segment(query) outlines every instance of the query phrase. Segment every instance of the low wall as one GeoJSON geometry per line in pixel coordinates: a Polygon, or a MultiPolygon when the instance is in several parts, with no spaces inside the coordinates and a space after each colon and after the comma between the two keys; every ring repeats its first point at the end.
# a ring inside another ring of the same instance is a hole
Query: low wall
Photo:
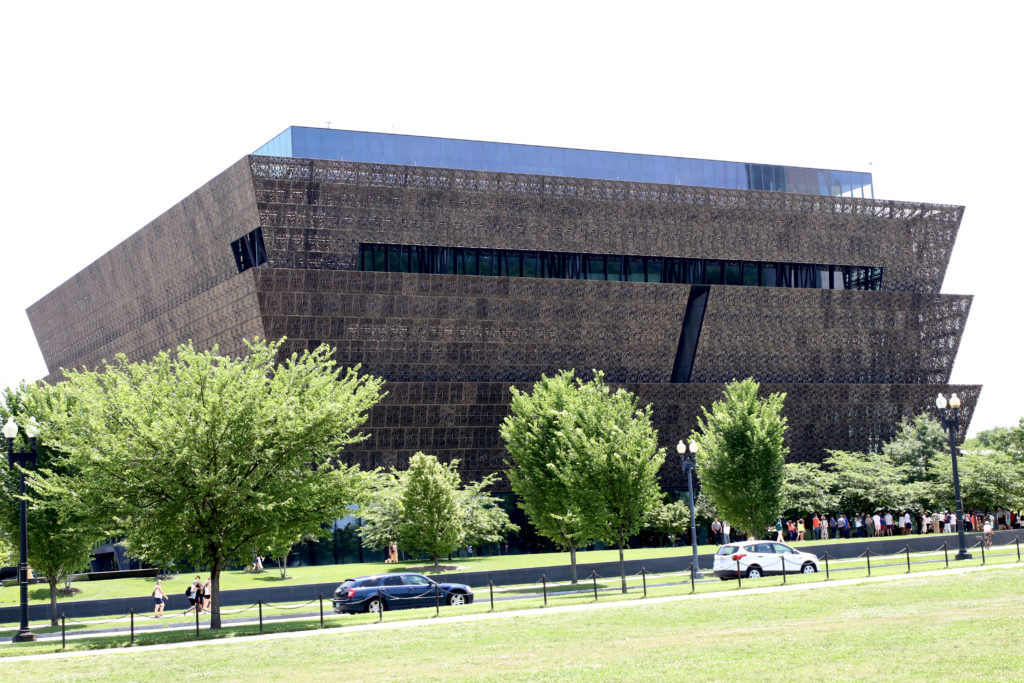
{"type": "MultiPolygon", "coordinates": [[[[909,546],[913,552],[934,551],[947,542],[951,551],[951,560],[958,546],[957,535],[936,535],[899,536],[821,544],[802,549],[823,557],[827,550],[830,559],[844,559],[858,557],[870,548],[873,554],[894,554],[909,546]]],[[[249,605],[261,600],[266,603],[293,604],[317,600],[321,593],[328,602],[336,588],[345,578],[353,578],[353,573],[340,565],[338,580],[327,583],[264,587],[221,591],[221,603],[224,608],[249,605]]],[[[491,580],[497,586],[538,583],[543,574],[550,581],[570,581],[570,567],[566,565],[533,568],[432,574],[433,579],[467,584],[477,589],[486,587],[491,580]]],[[[63,612],[69,619],[127,614],[130,608],[141,614],[152,614],[154,600],[148,596],[138,597],[100,600],[58,601],[58,613],[63,612]]],[[[680,547],[678,556],[625,561],[626,574],[636,574],[643,568],[656,573],[689,570],[691,559],[686,547],[680,547]]],[[[593,571],[606,578],[618,576],[619,567],[617,562],[578,564],[578,578],[583,580],[593,571]]],[[[166,607],[166,612],[183,611],[190,606],[183,592],[187,583],[182,581],[175,588],[166,607]]],[[[1005,530],[995,532],[995,545],[1011,543],[1016,539],[1024,543],[1024,530],[1005,530]]],[[[29,619],[34,622],[49,621],[49,603],[37,603],[29,605],[29,619]]],[[[18,622],[20,618],[19,606],[0,607],[0,622],[18,622]]],[[[700,554],[699,566],[708,571],[712,565],[713,553],[700,554]]],[[[980,533],[969,533],[966,537],[968,548],[980,539],[980,533]]],[[[972,553],[979,554],[976,548],[972,553]]]]}

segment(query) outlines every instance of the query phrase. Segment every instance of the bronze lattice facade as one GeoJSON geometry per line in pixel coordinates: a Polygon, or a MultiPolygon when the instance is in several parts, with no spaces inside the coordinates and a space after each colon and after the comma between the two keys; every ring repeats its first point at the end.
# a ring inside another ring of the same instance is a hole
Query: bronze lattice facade
{"type": "MultiPolygon", "coordinates": [[[[288,336],[287,352],[326,343],[336,346],[339,360],[386,378],[388,397],[373,412],[367,429],[373,436],[344,456],[367,465],[400,466],[417,450],[459,460],[470,479],[502,468],[504,453],[497,428],[506,413],[511,383],[525,388],[542,374],[573,367],[585,375],[594,367],[654,405],[655,424],[666,448],[688,434],[701,407],[719,397],[724,381],[754,375],[768,391],[785,391],[792,460],[820,460],[825,449],[870,449],[893,435],[900,419],[929,408],[939,390],[962,396],[965,431],[981,387],[947,384],[972,297],[939,293],[963,211],[962,207],[809,194],[348,161],[252,155],[237,163],[28,309],[53,381],[62,367],[91,366],[120,352],[138,360],[187,340],[236,354],[245,338],[288,336]],[[484,273],[483,259],[513,263],[477,276],[452,265],[416,263],[428,246],[437,253],[473,256],[475,272],[484,273]],[[548,277],[527,268],[557,253],[560,263],[582,263],[590,272],[560,271],[548,277]],[[810,285],[777,286],[788,263],[810,285]],[[665,269],[684,261],[701,274],[670,277],[665,269]],[[859,268],[875,277],[866,290],[853,289],[859,268]],[[373,261],[373,245],[385,247],[383,261],[373,261]]],[[[672,458],[662,474],[667,487],[681,484],[672,458]]]]}

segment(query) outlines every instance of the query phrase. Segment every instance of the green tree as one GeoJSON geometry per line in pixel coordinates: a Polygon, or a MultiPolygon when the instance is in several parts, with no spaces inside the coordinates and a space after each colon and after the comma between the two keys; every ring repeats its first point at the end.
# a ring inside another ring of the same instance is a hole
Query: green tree
{"type": "Polygon", "coordinates": [[[667,535],[671,545],[675,545],[677,537],[685,533],[690,526],[688,501],[678,500],[656,507],[649,515],[647,526],[656,531],[667,535]]]}
{"type": "Polygon", "coordinates": [[[833,492],[836,485],[836,477],[834,473],[824,469],[818,463],[800,462],[785,464],[785,477],[782,489],[782,514],[787,517],[805,517],[809,514],[817,512],[827,512],[835,510],[839,497],[833,492]]]}
{"type": "MultiPolygon", "coordinates": [[[[56,625],[58,620],[57,598],[59,582],[64,581],[64,591],[71,592],[70,577],[73,572],[89,567],[92,548],[104,538],[104,533],[81,509],[50,500],[33,485],[34,480],[29,476],[27,480],[27,495],[32,499],[28,507],[28,562],[36,574],[46,578],[49,589],[51,625],[56,625]]],[[[11,541],[12,556],[16,561],[20,539],[20,469],[3,467],[3,474],[0,478],[0,526],[11,541]]],[[[37,443],[37,464],[27,469],[40,477],[51,471],[69,477],[74,474],[46,441],[39,439],[37,443]]],[[[30,418],[24,407],[24,399],[27,388],[23,385],[19,390],[6,389],[0,409],[0,425],[13,415],[22,428],[30,418]]],[[[40,399],[52,404],[44,389],[40,391],[40,399]]],[[[27,450],[29,444],[22,440],[18,449],[27,450]]]]}
{"type": "Polygon", "coordinates": [[[462,545],[465,535],[460,506],[459,491],[460,481],[457,469],[457,461],[442,464],[433,456],[417,453],[410,460],[408,470],[398,475],[402,485],[402,506],[403,514],[399,527],[399,540],[412,552],[423,552],[438,566],[438,558],[447,555],[462,545]]]}
{"type": "Polygon", "coordinates": [[[733,381],[726,385],[723,400],[714,402],[710,413],[705,407],[693,437],[701,446],[698,462],[698,470],[703,490],[712,498],[719,512],[736,527],[750,534],[758,534],[777,518],[782,506],[782,486],[784,478],[784,460],[789,449],[783,444],[788,421],[781,413],[786,394],[772,394],[766,399],[758,399],[759,383],[749,378],[742,381],[733,381]]]}
{"type": "MultiPolygon", "coordinates": [[[[958,468],[963,506],[965,510],[994,510],[999,508],[1020,509],[1024,506],[1024,468],[1012,457],[1002,452],[986,451],[960,450],[958,454],[958,468]]],[[[949,454],[935,454],[931,467],[935,478],[930,484],[928,493],[934,509],[939,508],[954,509],[955,500],[952,476],[952,462],[949,454]]]]}
{"type": "Polygon", "coordinates": [[[499,474],[493,473],[486,476],[481,481],[468,483],[460,491],[460,505],[462,510],[464,529],[464,543],[469,546],[479,546],[503,541],[511,533],[518,531],[519,527],[511,522],[501,503],[501,499],[487,491],[499,478],[499,474]]]}
{"type": "Polygon", "coordinates": [[[61,453],[61,464],[74,472],[74,476],[32,477],[38,489],[51,499],[73,500],[124,535],[131,554],[163,567],[185,557],[208,562],[212,581],[212,628],[220,628],[219,585],[221,571],[230,559],[246,559],[249,551],[290,535],[317,534],[324,522],[344,515],[346,506],[360,497],[366,478],[358,469],[338,465],[335,458],[344,446],[366,438],[356,432],[380,397],[382,380],[337,368],[328,345],[276,362],[280,342],[248,341],[249,355],[243,358],[220,356],[215,349],[199,353],[190,343],[145,362],[131,363],[123,356],[95,371],[66,372],[66,381],[45,392],[29,392],[28,409],[41,417],[41,439],[61,453]],[[37,398],[52,390],[62,398],[62,405],[50,408],[37,398]]]}
{"type": "Polygon", "coordinates": [[[499,499],[485,490],[495,482],[498,475],[492,473],[480,481],[461,486],[457,469],[458,459],[443,465],[432,455],[416,453],[410,460],[408,469],[389,473],[379,473],[368,496],[358,511],[364,523],[359,530],[363,545],[372,548],[386,548],[393,540],[410,552],[426,554],[438,566],[438,560],[462,546],[498,542],[519,529],[502,509],[499,499]]]}
{"type": "Polygon", "coordinates": [[[577,582],[576,549],[592,542],[594,538],[574,505],[562,475],[570,459],[566,443],[560,432],[560,417],[578,397],[574,379],[574,371],[561,371],[553,377],[542,376],[529,394],[511,387],[512,399],[510,413],[501,425],[500,432],[510,457],[506,462],[508,479],[519,505],[539,535],[550,539],[556,546],[569,552],[572,584],[577,582]]]}
{"type": "Polygon", "coordinates": [[[994,450],[1007,454],[1018,463],[1024,465],[1024,417],[1020,417],[1018,425],[1010,427],[996,427],[992,429],[980,431],[974,439],[964,443],[964,448],[987,449],[994,450]]]}
{"type": "Polygon", "coordinates": [[[906,476],[909,481],[926,481],[932,478],[930,466],[936,454],[948,453],[947,433],[939,422],[924,412],[909,420],[903,419],[899,431],[893,439],[883,444],[882,452],[889,457],[896,466],[906,468],[906,476]]]}
{"type": "Polygon", "coordinates": [[[573,400],[558,416],[558,432],[565,445],[567,457],[559,475],[571,501],[569,509],[578,512],[585,528],[591,530],[597,538],[618,547],[622,593],[627,592],[624,561],[624,549],[629,538],[642,529],[650,514],[661,502],[663,495],[659,484],[658,473],[665,459],[665,450],[658,447],[657,434],[651,423],[651,406],[640,408],[635,395],[623,389],[613,391],[604,383],[603,373],[596,371],[590,382],[577,381],[577,400],[573,400]]]}
{"type": "Polygon", "coordinates": [[[363,547],[379,550],[387,548],[391,542],[399,540],[404,512],[402,500],[402,487],[394,472],[377,472],[370,486],[369,492],[360,506],[358,513],[362,521],[358,531],[363,547]]]}
{"type": "Polygon", "coordinates": [[[909,483],[908,474],[911,470],[911,465],[898,466],[893,463],[892,458],[883,453],[866,453],[839,451],[828,451],[825,463],[835,477],[835,492],[838,497],[840,509],[850,512],[872,512],[876,510],[920,509],[926,493],[923,483],[909,483]]]}

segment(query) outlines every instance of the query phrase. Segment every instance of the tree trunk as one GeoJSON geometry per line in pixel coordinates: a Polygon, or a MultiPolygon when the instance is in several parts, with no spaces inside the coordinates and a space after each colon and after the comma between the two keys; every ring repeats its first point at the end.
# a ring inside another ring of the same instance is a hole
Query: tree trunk
{"type": "Polygon", "coordinates": [[[578,584],[577,571],[576,548],[574,544],[570,544],[569,549],[570,554],[571,570],[571,584],[578,584]]]}
{"type": "Polygon", "coordinates": [[[433,557],[434,565],[435,569],[439,567],[439,562],[438,557],[433,557]]]}
{"type": "Polygon", "coordinates": [[[281,579],[285,579],[287,571],[287,555],[282,557],[276,558],[280,574],[281,579]]]}
{"type": "Polygon", "coordinates": [[[621,589],[623,594],[627,593],[627,588],[624,564],[624,555],[623,551],[625,540],[620,534],[618,546],[619,552],[619,558],[621,582],[621,589]]]}
{"type": "Polygon", "coordinates": [[[58,624],[57,607],[57,599],[56,595],[57,587],[57,578],[52,572],[48,572],[47,578],[49,586],[51,621],[51,626],[55,626],[58,624]]]}
{"type": "Polygon", "coordinates": [[[210,629],[221,629],[221,624],[219,586],[220,575],[223,563],[223,559],[219,557],[215,559],[211,572],[211,596],[210,615],[211,619],[210,624],[210,629]]]}

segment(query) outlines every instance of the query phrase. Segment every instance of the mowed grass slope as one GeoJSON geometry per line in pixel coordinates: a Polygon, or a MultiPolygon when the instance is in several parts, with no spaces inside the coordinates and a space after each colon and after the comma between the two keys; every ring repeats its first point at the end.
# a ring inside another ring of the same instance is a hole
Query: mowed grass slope
{"type": "Polygon", "coordinates": [[[1011,569],[925,577],[883,583],[756,595],[737,592],[725,597],[560,614],[550,613],[474,623],[438,624],[369,632],[203,646],[193,649],[150,651],[39,661],[0,663],[0,678],[16,675],[23,680],[176,680],[180,679],[239,680],[258,670],[261,677],[313,680],[407,680],[470,679],[493,680],[748,680],[1013,680],[1024,670],[1024,652],[1016,645],[1024,634],[1024,606],[1021,570],[1011,569]]]}

